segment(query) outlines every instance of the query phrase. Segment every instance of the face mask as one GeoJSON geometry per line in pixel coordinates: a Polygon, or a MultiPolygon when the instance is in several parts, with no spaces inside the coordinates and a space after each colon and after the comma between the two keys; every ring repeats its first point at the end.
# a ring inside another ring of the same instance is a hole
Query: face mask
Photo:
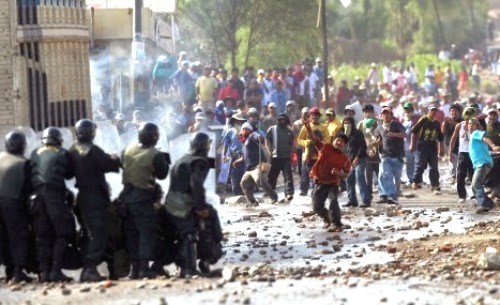
{"type": "Polygon", "coordinates": [[[352,125],[344,125],[344,131],[347,136],[349,136],[351,134],[352,130],[352,125]]]}

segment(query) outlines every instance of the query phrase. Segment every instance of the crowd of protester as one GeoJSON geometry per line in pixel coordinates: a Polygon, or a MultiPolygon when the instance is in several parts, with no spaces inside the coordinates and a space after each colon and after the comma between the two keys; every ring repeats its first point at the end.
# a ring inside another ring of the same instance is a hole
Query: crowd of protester
{"type": "MultiPolygon", "coordinates": [[[[477,89],[479,85],[478,73],[473,73],[479,54],[473,53],[466,56],[459,71],[455,71],[449,61],[451,50],[439,55],[443,65],[429,65],[421,72],[412,63],[405,66],[388,62],[381,65],[373,63],[367,75],[360,75],[351,83],[328,76],[328,96],[325,92],[322,58],[303,59],[300,63],[279,68],[264,69],[247,67],[241,72],[237,67],[228,71],[222,66],[216,67],[214,60],[204,66],[198,61],[189,61],[188,54],[182,52],[177,63],[170,59],[168,77],[158,78],[161,64],[156,64],[154,76],[155,86],[178,93],[180,108],[174,105],[167,124],[172,137],[188,132],[210,130],[212,125],[225,125],[221,142],[222,159],[218,182],[228,186],[231,195],[246,195],[251,205],[257,204],[253,194],[255,187],[250,187],[246,173],[255,169],[255,162],[249,161],[245,153],[246,141],[254,131],[260,136],[254,138],[265,153],[261,158],[258,152],[258,163],[265,159],[270,165],[270,169],[259,169],[259,174],[254,176],[253,183],[262,186],[273,203],[283,201],[290,202],[295,195],[294,172],[298,173],[300,180],[298,184],[300,196],[306,196],[314,185],[311,172],[320,154],[304,123],[311,124],[313,132],[322,143],[330,143],[340,135],[347,136],[344,150],[353,169],[339,183],[340,191],[347,191],[348,201],[344,206],[357,207],[369,207],[373,202],[397,204],[403,186],[419,189],[424,183],[423,174],[428,169],[430,186],[434,194],[440,195],[444,171],[439,169],[440,160],[445,158],[450,168],[448,178],[445,182],[456,186],[460,203],[475,197],[479,205],[478,212],[485,212],[494,205],[488,196],[480,196],[485,177],[474,179],[473,175],[482,165],[494,166],[491,157],[478,163],[469,155],[475,144],[472,130],[475,123],[493,152],[500,143],[500,126],[497,109],[500,97],[483,95],[477,89]],[[280,200],[274,191],[280,171],[284,174],[285,198],[280,200]],[[465,183],[472,183],[473,194],[466,194],[465,183]],[[378,189],[378,198],[374,198],[374,188],[378,189]],[[423,82],[418,81],[420,73],[425,77],[423,82]]],[[[133,121],[141,114],[134,113],[133,121]]]]}

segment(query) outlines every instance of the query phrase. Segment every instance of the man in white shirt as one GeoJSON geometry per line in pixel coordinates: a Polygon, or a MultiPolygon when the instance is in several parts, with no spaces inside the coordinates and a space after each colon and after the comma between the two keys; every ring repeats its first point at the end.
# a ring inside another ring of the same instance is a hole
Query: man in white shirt
{"type": "Polygon", "coordinates": [[[383,68],[382,75],[383,73],[383,83],[386,84],[391,84],[392,82],[392,72],[390,68],[390,62],[386,62],[383,68]]]}

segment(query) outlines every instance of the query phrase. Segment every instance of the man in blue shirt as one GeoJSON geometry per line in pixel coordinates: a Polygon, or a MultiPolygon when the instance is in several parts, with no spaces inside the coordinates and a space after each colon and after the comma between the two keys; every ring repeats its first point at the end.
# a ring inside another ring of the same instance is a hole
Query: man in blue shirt
{"type": "Polygon", "coordinates": [[[479,207],[475,212],[479,214],[487,212],[492,209],[494,205],[491,199],[485,195],[484,182],[486,176],[491,170],[493,166],[493,160],[490,154],[489,147],[491,147],[491,150],[496,152],[500,151],[500,146],[496,146],[491,139],[486,137],[486,131],[481,130],[481,125],[477,119],[471,119],[468,124],[469,130],[471,136],[469,146],[469,153],[474,169],[474,173],[471,187],[478,203],[479,207]]]}
{"type": "Polygon", "coordinates": [[[243,146],[240,140],[239,134],[241,129],[242,124],[248,119],[244,116],[239,114],[236,114],[231,117],[229,123],[231,127],[225,134],[222,140],[224,144],[222,154],[224,162],[229,162],[230,164],[229,174],[231,179],[231,184],[233,195],[237,196],[239,195],[243,195],[243,191],[240,185],[241,180],[245,171],[245,167],[244,164],[235,164],[235,161],[240,158],[243,154],[243,146]]]}
{"type": "Polygon", "coordinates": [[[284,89],[284,84],[282,80],[278,80],[276,83],[276,89],[271,92],[270,98],[270,102],[274,103],[276,106],[277,113],[284,113],[286,110],[287,97],[286,92],[284,89]]]}

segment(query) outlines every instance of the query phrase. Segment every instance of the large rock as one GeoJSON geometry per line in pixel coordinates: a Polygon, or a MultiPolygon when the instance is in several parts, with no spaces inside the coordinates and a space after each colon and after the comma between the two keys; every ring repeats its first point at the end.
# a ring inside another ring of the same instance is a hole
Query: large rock
{"type": "Polygon", "coordinates": [[[478,267],[479,267],[486,270],[500,270],[500,254],[499,254],[497,249],[492,247],[488,247],[485,251],[485,252],[480,255],[478,262],[478,267]]]}
{"type": "Polygon", "coordinates": [[[248,202],[245,196],[235,196],[227,198],[226,197],[225,203],[229,205],[239,205],[248,203],[248,202]]]}

